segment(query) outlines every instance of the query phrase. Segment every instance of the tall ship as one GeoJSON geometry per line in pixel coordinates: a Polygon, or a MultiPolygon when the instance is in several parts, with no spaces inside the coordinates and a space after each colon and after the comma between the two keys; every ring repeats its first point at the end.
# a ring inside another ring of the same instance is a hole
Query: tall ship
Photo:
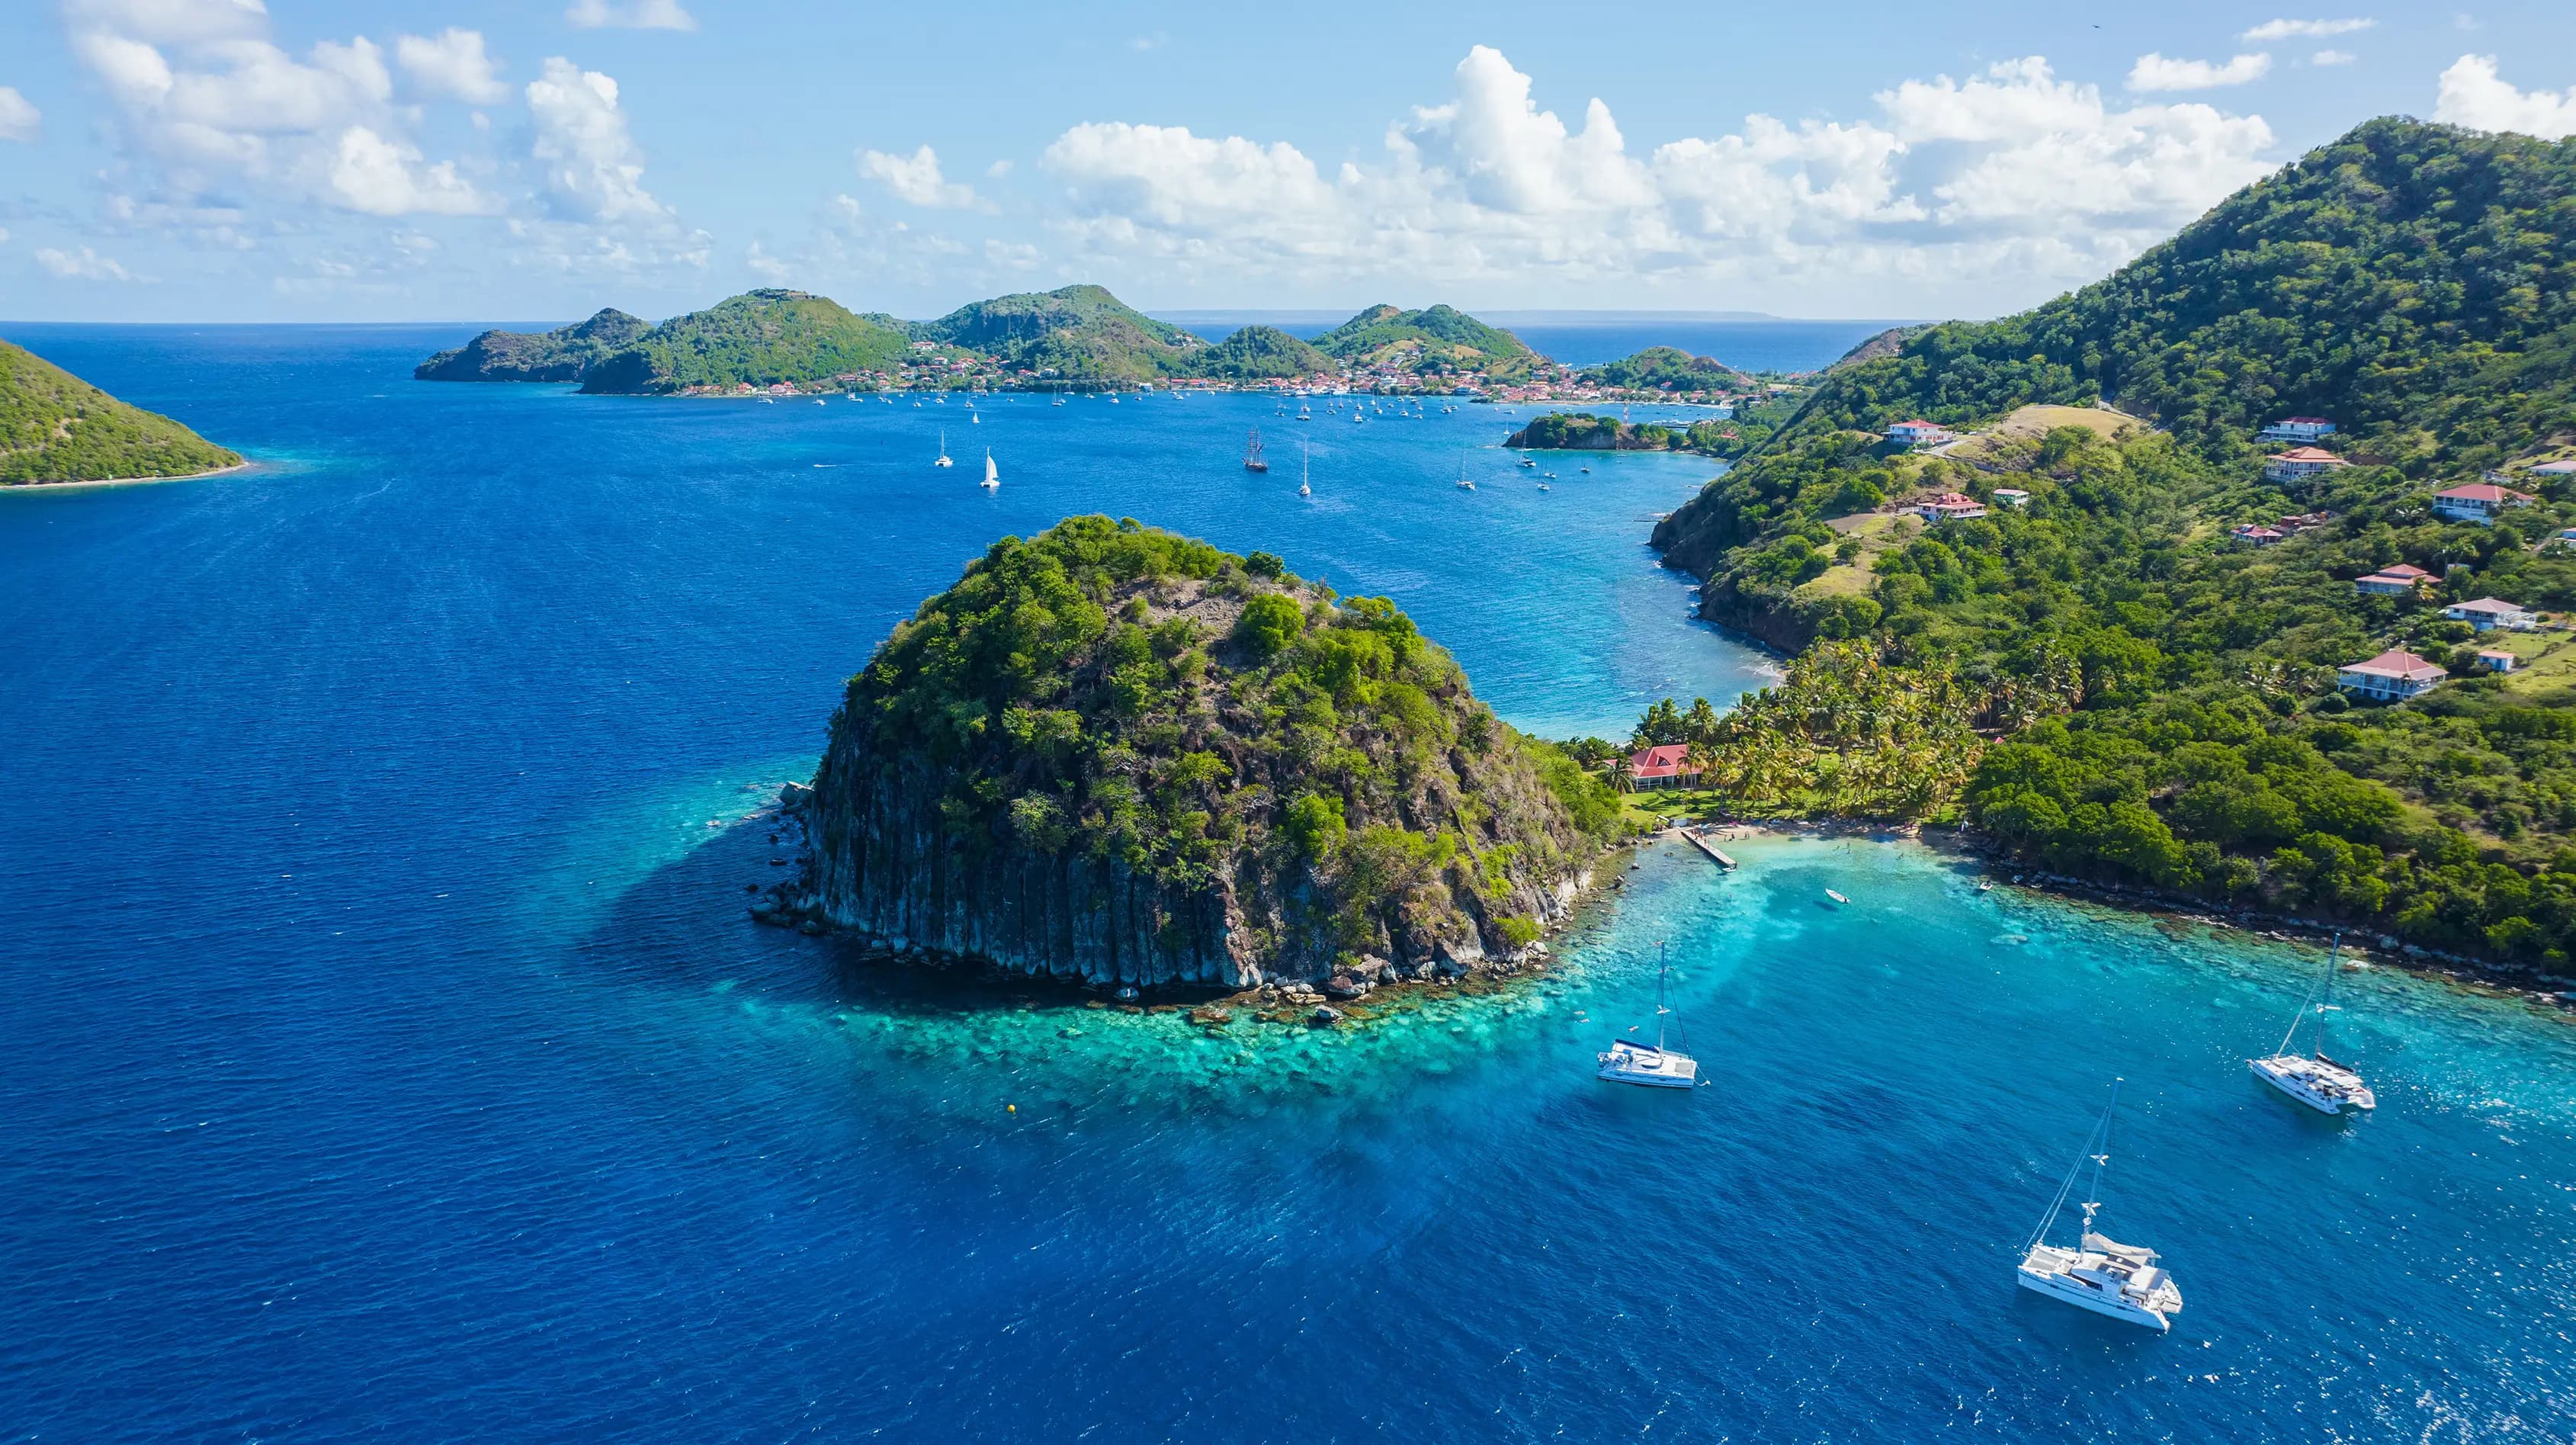
{"type": "Polygon", "coordinates": [[[1263,445],[1259,431],[1256,426],[1250,432],[1242,465],[1247,472],[1266,473],[1270,468],[1264,456],[1263,445]]]}
{"type": "Polygon", "coordinates": [[[2027,1245],[2016,1275],[2018,1285],[2053,1299],[2121,1321],[2164,1332],[2183,1305],[2181,1293],[2154,1250],[2117,1242],[2096,1231],[2102,1179],[2110,1158],[2110,1128],[2122,1081],[2115,1080],[2110,1101],[2027,1245]],[[2084,1220],[2074,1249],[2051,1245],[2045,1241],[2088,1161],[2094,1166],[2087,1192],[2098,1197],[2080,1202],[2084,1220]]]}

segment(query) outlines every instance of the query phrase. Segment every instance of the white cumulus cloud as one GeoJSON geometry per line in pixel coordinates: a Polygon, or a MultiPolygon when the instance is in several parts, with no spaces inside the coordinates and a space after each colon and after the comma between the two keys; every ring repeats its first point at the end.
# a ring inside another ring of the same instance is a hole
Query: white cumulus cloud
{"type": "Polygon", "coordinates": [[[536,129],[531,154],[543,167],[547,191],[560,213],[593,222],[665,218],[669,211],[642,186],[643,154],[628,132],[616,80],[600,72],[583,70],[562,56],[546,59],[541,77],[526,86],[525,95],[536,129]]]}
{"type": "Polygon", "coordinates": [[[2576,89],[2557,93],[2545,90],[2522,91],[2501,77],[2495,56],[2464,55],[2440,75],[2435,120],[2485,130],[2518,132],[2553,141],[2576,133],[2576,89]]]}
{"type": "Polygon", "coordinates": [[[934,149],[925,143],[909,156],[866,149],[857,150],[854,159],[859,175],[884,185],[895,197],[917,206],[938,209],[960,209],[977,205],[977,197],[970,186],[945,180],[934,149]]]}
{"type": "Polygon", "coordinates": [[[1451,73],[1452,95],[1390,124],[1379,157],[1323,168],[1292,143],[1122,121],[1092,121],[1066,129],[1041,156],[1069,203],[1058,225],[1098,269],[1150,265],[1157,276],[1272,274],[1309,284],[1320,274],[1351,284],[1440,284],[1488,278],[1526,285],[1532,275],[1625,288],[1666,283],[1803,286],[1854,297],[1903,294],[1909,277],[1989,285],[2026,298],[2035,283],[2092,279],[2268,170],[2269,125],[2198,103],[2109,105],[2096,87],[2059,80],[2040,57],[2004,62],[1962,79],[1913,80],[1877,94],[1875,118],[1790,124],[1757,113],[1732,132],[1667,140],[1640,155],[1598,98],[1574,125],[1536,103],[1534,82],[1497,51],[1477,46],[1451,73]]]}
{"type": "Polygon", "coordinates": [[[677,0],[576,0],[564,15],[567,22],[577,28],[591,29],[598,28],[658,29],[687,31],[696,29],[696,21],[677,0]]]}
{"type": "Polygon", "coordinates": [[[76,253],[50,248],[39,249],[33,255],[42,267],[57,278],[68,279],[129,281],[138,279],[117,261],[100,255],[90,247],[82,245],[76,253]]]}
{"type": "Polygon", "coordinates": [[[2265,43],[2294,38],[2322,39],[2367,30],[2375,26],[2375,20],[2368,18],[2318,19],[2285,19],[2263,22],[2241,33],[2238,38],[2244,42],[2265,43]]]}
{"type": "Polygon", "coordinates": [[[41,112],[15,88],[0,86],[0,140],[26,142],[33,141],[38,133],[41,121],[41,112]]]}
{"type": "Polygon", "coordinates": [[[2249,83],[2263,77],[2271,68],[2270,56],[2262,53],[2240,54],[2223,63],[2167,57],[2153,51],[2137,59],[2125,81],[2131,91],[2162,92],[2213,89],[2249,83]]]}
{"type": "Polygon", "coordinates": [[[331,183],[343,205],[366,214],[389,217],[416,214],[481,214],[497,209],[496,203],[458,176],[454,162],[424,164],[417,148],[386,138],[363,126],[353,126],[342,133],[330,173],[331,183]]]}
{"type": "Polygon", "coordinates": [[[489,105],[504,100],[509,91],[497,78],[498,64],[487,54],[483,35],[476,31],[450,27],[434,38],[407,34],[396,37],[396,60],[419,92],[452,98],[472,104],[489,105]]]}

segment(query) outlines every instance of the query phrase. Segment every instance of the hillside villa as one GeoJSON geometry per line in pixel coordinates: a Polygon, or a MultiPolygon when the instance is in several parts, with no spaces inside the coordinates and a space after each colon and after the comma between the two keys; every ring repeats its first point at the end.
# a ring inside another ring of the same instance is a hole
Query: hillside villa
{"type": "Polygon", "coordinates": [[[2443,615],[2452,620],[2468,622],[2475,630],[2481,632],[2495,628],[2517,631],[2529,631],[2537,629],[2537,615],[2515,604],[2489,597],[2455,604],[2445,608],[2443,615]]]}
{"type": "Polygon", "coordinates": [[[2299,446],[2268,457],[2263,463],[2262,476],[2267,481],[2281,482],[2296,480],[2332,471],[2348,465],[2345,459],[2315,447],[2299,446]]]}
{"type": "Polygon", "coordinates": [[[2431,508],[2437,515],[2454,520],[2489,524],[2504,508],[2533,506],[2537,499],[2529,494],[2490,483],[2480,482],[2450,488],[2435,494],[2431,508]]]}
{"type": "Polygon", "coordinates": [[[1947,428],[1935,423],[1917,419],[1893,424],[1886,430],[1889,442],[1910,447],[1925,444],[1935,444],[1951,440],[1953,435],[1947,428]]]}
{"type": "Polygon", "coordinates": [[[2558,460],[2534,465],[2527,470],[2530,475],[2546,477],[2558,477],[2576,475],[2576,460],[2558,460]]]}
{"type": "Polygon", "coordinates": [[[1649,747],[1633,754],[1628,758],[1627,776],[1629,787],[1643,789],[1681,786],[1695,780],[1703,767],[1689,759],[1689,744],[1668,744],[1649,747]]]}
{"type": "Polygon", "coordinates": [[[1928,522],[1937,522],[1985,517],[1988,513],[1986,507],[1969,496],[1954,492],[1945,492],[1918,501],[1911,509],[1928,522]]]}
{"type": "Polygon", "coordinates": [[[2336,426],[2331,420],[2313,417],[2289,417],[2269,423],[2258,432],[2258,439],[2276,441],[2314,442],[2336,432],[2336,426]]]}
{"type": "Polygon", "coordinates": [[[2254,524],[2245,524],[2234,528],[2231,533],[2234,540],[2257,546],[2268,546],[2284,540],[2287,534],[2273,528],[2254,524]]]}
{"type": "Polygon", "coordinates": [[[1995,488],[1991,494],[1994,504],[1998,506],[2017,509],[2023,506],[2029,501],[2031,494],[2025,490],[2013,488],[1995,488]]]}
{"type": "Polygon", "coordinates": [[[2429,571],[2405,564],[2398,564],[2357,579],[2354,584],[2359,594],[2391,596],[2408,595],[2438,580],[2429,571]]]}
{"type": "Polygon", "coordinates": [[[2447,677],[2445,669],[2403,649],[2392,649],[2365,661],[2346,665],[2338,670],[2338,686],[2347,693],[2379,701],[2403,700],[2419,695],[2447,677]]]}

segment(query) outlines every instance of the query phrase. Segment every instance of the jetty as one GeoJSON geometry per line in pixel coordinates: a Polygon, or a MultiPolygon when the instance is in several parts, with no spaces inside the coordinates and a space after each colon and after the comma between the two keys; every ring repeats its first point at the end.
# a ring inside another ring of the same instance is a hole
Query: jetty
{"type": "Polygon", "coordinates": [[[1686,828],[1679,831],[1690,843],[1724,868],[1733,869],[1738,866],[1735,860],[1702,835],[1686,828]]]}

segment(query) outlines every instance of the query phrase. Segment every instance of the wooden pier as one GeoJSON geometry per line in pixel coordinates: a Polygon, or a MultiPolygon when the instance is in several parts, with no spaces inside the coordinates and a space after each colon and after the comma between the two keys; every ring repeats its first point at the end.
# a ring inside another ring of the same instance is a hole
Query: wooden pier
{"type": "Polygon", "coordinates": [[[1681,834],[1697,848],[1723,867],[1731,870],[1738,866],[1736,861],[1700,834],[1683,828],[1681,834]]]}

